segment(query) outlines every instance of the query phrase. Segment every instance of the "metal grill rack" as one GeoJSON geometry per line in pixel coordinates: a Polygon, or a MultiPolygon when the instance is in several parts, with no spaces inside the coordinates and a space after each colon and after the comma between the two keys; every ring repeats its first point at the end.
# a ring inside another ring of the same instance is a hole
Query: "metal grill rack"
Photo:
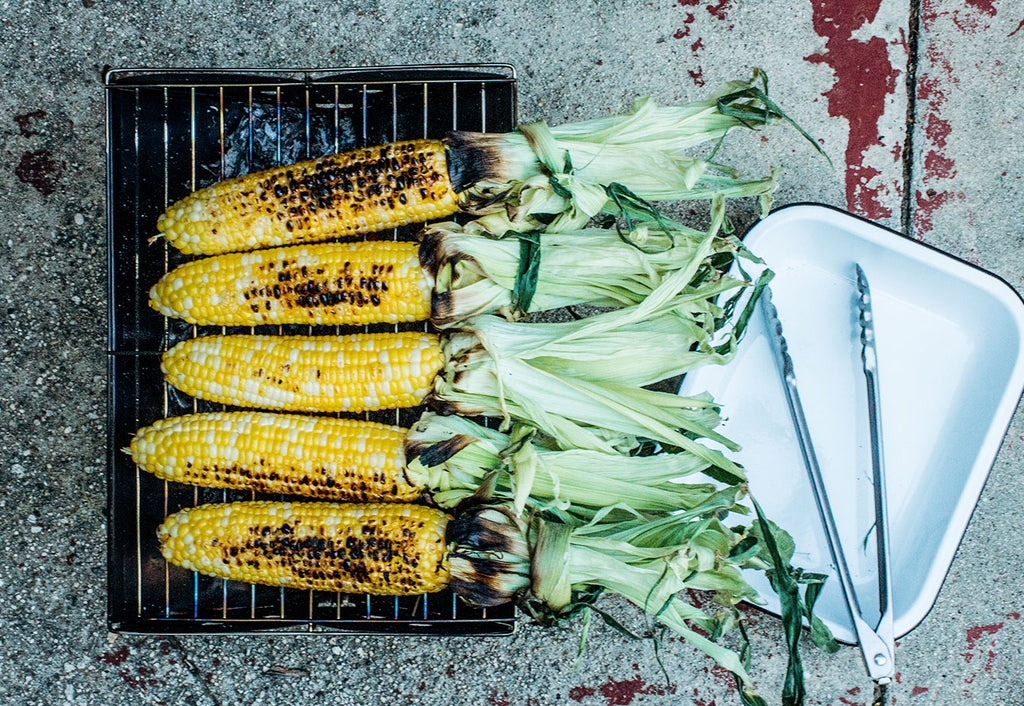
{"type": "MultiPolygon", "coordinates": [[[[504,132],[516,126],[516,79],[513,67],[499,64],[317,70],[111,70],[106,75],[108,263],[108,504],[108,620],[111,631],[143,633],[322,633],[326,632],[459,635],[510,634],[514,626],[514,608],[479,610],[460,603],[451,592],[404,598],[358,596],[250,585],[204,576],[167,564],[159,554],[155,531],[168,513],[204,503],[280,497],[240,491],[207,489],[166,482],[138,470],[122,450],[140,427],[167,416],[226,408],[182,395],[162,382],[160,354],[178,341],[198,335],[241,332],[307,334],[414,329],[424,325],[359,327],[264,326],[252,328],[199,327],[164,318],[147,306],[148,288],[170,269],[191,258],[160,241],[148,243],[163,208],[194,190],[232,176],[335,152],[405,139],[438,138],[453,129],[504,132]]],[[[366,414],[365,419],[408,426],[419,416],[419,409],[366,414]]],[[[370,235],[374,239],[413,240],[416,226],[370,235]]]]}

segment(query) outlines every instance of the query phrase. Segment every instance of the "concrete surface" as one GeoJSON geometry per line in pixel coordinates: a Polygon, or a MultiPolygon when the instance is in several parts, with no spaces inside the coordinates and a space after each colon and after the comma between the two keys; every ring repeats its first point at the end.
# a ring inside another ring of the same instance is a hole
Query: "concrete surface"
{"type": "MultiPolygon", "coordinates": [[[[511,62],[520,70],[520,118],[560,122],[622,109],[636,93],[672,102],[700,97],[727,78],[745,77],[753,65],[769,71],[773,96],[819,139],[837,166],[832,170],[791,131],[775,129],[766,140],[736,140],[729,146],[728,162],[785,166],[778,202],[819,201],[850,209],[985,267],[1024,291],[1020,85],[1024,10],[1010,0],[661,0],[639,3],[556,0],[535,5],[376,0],[360,3],[213,1],[0,1],[0,66],[7,77],[0,99],[0,224],[0,599],[0,702],[23,704],[467,704],[488,706],[738,704],[730,681],[684,644],[671,640],[664,655],[671,682],[665,683],[650,647],[595,624],[584,659],[574,667],[577,627],[557,632],[523,623],[513,638],[463,639],[314,637],[140,637],[108,635],[105,628],[105,269],[103,92],[102,66],[328,66],[491,61],[511,62]]],[[[1024,704],[1024,550],[1020,541],[1024,415],[1016,415],[938,602],[923,624],[899,642],[894,704],[1024,704]]],[[[870,690],[854,647],[828,657],[806,649],[809,703],[854,706],[870,701],[870,690]]],[[[751,613],[758,690],[776,702],[784,665],[778,621],[751,613]]],[[[607,607],[628,623],[641,627],[634,613],[613,598],[607,607]]]]}

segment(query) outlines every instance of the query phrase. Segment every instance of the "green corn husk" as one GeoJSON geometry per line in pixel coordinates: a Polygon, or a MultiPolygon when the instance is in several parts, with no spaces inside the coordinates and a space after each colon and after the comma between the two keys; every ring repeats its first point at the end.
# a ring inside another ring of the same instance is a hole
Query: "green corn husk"
{"type": "MultiPolygon", "coordinates": [[[[495,605],[508,598],[511,589],[526,612],[545,622],[560,622],[593,608],[593,599],[601,590],[619,594],[733,673],[745,697],[759,703],[752,691],[747,660],[717,641],[739,623],[738,601],[757,596],[740,574],[741,566],[761,566],[754,550],[744,552],[754,560],[735,560],[737,548],[746,548],[758,539],[742,528],[729,529],[717,517],[717,513],[683,513],[650,519],[639,514],[623,521],[607,521],[615,507],[604,508],[589,523],[566,523],[537,515],[520,519],[506,506],[486,505],[455,514],[453,534],[469,545],[485,535],[491,547],[501,544],[507,550],[486,555],[487,567],[468,562],[453,570],[452,587],[461,595],[468,593],[480,605],[495,605]],[[713,614],[686,602],[678,595],[685,589],[711,592],[720,608],[713,614]],[[495,581],[501,587],[493,592],[480,586],[480,574],[498,564],[509,566],[514,579],[495,581]],[[477,513],[486,517],[486,531],[477,530],[477,513]],[[512,535],[514,539],[493,538],[495,531],[512,535]],[[529,580],[521,567],[529,563],[529,580]],[[492,520],[500,514],[503,518],[499,523],[492,520]]],[[[479,554],[479,549],[456,544],[454,550],[464,556],[479,554]]]]}
{"type": "Polygon", "coordinates": [[[542,122],[520,126],[515,132],[504,134],[454,133],[453,142],[488,155],[489,175],[462,193],[462,209],[502,221],[504,230],[527,231],[546,227],[551,232],[578,229],[601,211],[616,212],[607,188],[616,183],[646,201],[708,199],[718,194],[728,197],[759,196],[762,214],[767,214],[776,184],[775,172],[764,178],[745,179],[735,170],[692,153],[701,144],[718,143],[734,128],[757,129],[783,119],[796,126],[767,96],[767,77],[757,69],[750,81],[731,81],[707,99],[680,106],[659,106],[647,97],[638,99],[628,114],[551,127],[542,122]]]}
{"type": "MultiPolygon", "coordinates": [[[[475,220],[464,226],[449,222],[430,225],[421,234],[420,263],[433,282],[432,323],[445,328],[480,314],[495,313],[512,320],[529,313],[582,304],[603,307],[629,306],[640,303],[674,271],[690,266],[699,253],[699,245],[709,235],[659,217],[659,222],[638,223],[627,233],[613,229],[591,228],[562,233],[552,232],[492,236],[486,229],[487,223],[475,220]],[[529,295],[521,294],[524,239],[529,237],[527,255],[533,254],[538,263],[529,295]]],[[[716,236],[693,285],[691,301],[694,306],[743,287],[745,282],[721,273],[725,264],[746,253],[736,239],[716,236]]],[[[719,200],[714,207],[721,208],[723,202],[719,200]]],[[[712,227],[718,229],[717,218],[712,227]]]]}
{"type": "Polygon", "coordinates": [[[725,363],[730,359],[755,296],[729,332],[717,330],[725,312],[708,297],[688,286],[712,246],[714,226],[697,246],[697,254],[687,266],[672,273],[642,303],[574,322],[538,324],[511,323],[494,316],[476,316],[446,338],[443,344],[447,363],[427,401],[444,413],[502,417],[507,425],[514,419],[539,428],[563,448],[581,448],[612,452],[635,449],[637,437],[655,440],[671,448],[689,452],[711,463],[713,477],[734,484],[743,480],[743,472],[724,455],[696,442],[696,438],[711,439],[732,449],[736,446],[712,430],[718,423],[717,405],[707,396],[683,397],[642,388],[703,365],[725,363]]]}
{"type": "Polygon", "coordinates": [[[449,509],[475,493],[480,485],[494,473],[497,494],[508,497],[517,513],[528,507],[535,511],[548,510],[588,521],[604,507],[616,505],[633,513],[665,513],[682,510],[703,513],[723,510],[746,511],[737,504],[746,491],[745,485],[720,487],[710,482],[683,483],[682,478],[701,475],[711,464],[690,453],[627,456],[583,449],[561,450],[545,446],[543,438],[528,427],[516,426],[510,435],[487,428],[459,416],[440,416],[427,411],[410,430],[406,439],[406,476],[411,484],[429,489],[433,503],[449,509]]]}

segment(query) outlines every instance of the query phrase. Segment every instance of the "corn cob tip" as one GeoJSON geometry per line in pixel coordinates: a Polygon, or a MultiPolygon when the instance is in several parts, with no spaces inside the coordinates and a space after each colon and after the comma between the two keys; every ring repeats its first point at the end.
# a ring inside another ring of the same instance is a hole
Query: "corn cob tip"
{"type": "Polygon", "coordinates": [[[531,586],[531,554],[524,523],[508,508],[494,505],[484,505],[472,508],[464,508],[449,525],[448,537],[451,547],[448,561],[451,574],[451,587],[465,602],[482,607],[493,607],[513,600],[531,586]]]}

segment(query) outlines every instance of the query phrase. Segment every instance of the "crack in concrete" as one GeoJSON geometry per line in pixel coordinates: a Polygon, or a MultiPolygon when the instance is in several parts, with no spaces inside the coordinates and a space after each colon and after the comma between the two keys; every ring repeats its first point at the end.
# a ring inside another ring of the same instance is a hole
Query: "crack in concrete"
{"type": "Polygon", "coordinates": [[[908,237],[914,237],[912,218],[913,218],[914,190],[913,186],[914,166],[914,137],[917,107],[917,69],[920,26],[921,0],[910,0],[908,23],[906,87],[907,95],[906,131],[901,158],[903,187],[902,192],[900,217],[901,231],[908,237]]]}

